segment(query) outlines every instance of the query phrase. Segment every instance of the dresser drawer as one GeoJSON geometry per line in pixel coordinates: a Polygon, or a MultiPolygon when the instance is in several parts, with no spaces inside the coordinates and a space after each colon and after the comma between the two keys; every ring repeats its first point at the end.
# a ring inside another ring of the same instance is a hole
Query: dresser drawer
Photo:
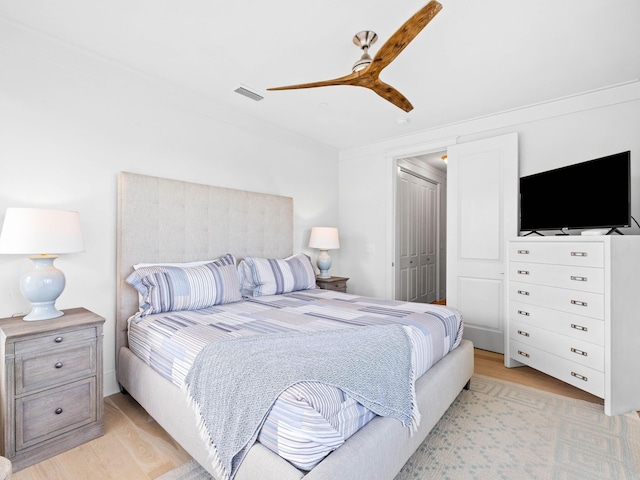
{"type": "Polygon", "coordinates": [[[544,306],[553,309],[584,316],[600,319],[604,319],[604,295],[595,293],[517,282],[509,282],[509,298],[516,302],[544,306]]]}
{"type": "Polygon", "coordinates": [[[87,379],[46,391],[16,399],[16,450],[18,451],[95,421],[97,413],[96,404],[96,378],[92,377],[87,379]]]}
{"type": "Polygon", "coordinates": [[[92,343],[77,344],[60,351],[46,351],[42,354],[18,357],[16,359],[16,379],[15,388],[18,395],[57,385],[96,374],[96,342],[92,343]]]}
{"type": "Polygon", "coordinates": [[[512,339],[510,339],[510,349],[512,358],[535,369],[539,370],[583,390],[604,399],[604,373],[554,355],[548,353],[537,348],[512,339]]]}
{"type": "Polygon", "coordinates": [[[509,259],[512,261],[576,266],[593,267],[604,267],[604,245],[600,242],[550,242],[510,242],[509,247],[509,259]]]}
{"type": "Polygon", "coordinates": [[[510,326],[510,338],[523,344],[532,346],[549,353],[602,372],[604,371],[604,347],[587,342],[571,337],[566,336],[541,328],[518,322],[513,322],[510,326]]]}
{"type": "Polygon", "coordinates": [[[63,332],[15,342],[15,352],[16,356],[28,355],[34,353],[40,353],[44,351],[58,351],[65,350],[71,344],[77,342],[85,342],[97,338],[96,328],[85,328],[83,329],[67,332],[63,332]]]}
{"type": "Polygon", "coordinates": [[[554,265],[538,263],[509,262],[509,271],[510,279],[514,281],[544,285],[598,293],[604,293],[604,268],[558,265],[554,265]]]}
{"type": "Polygon", "coordinates": [[[511,321],[518,321],[530,325],[535,326],[577,339],[598,345],[604,346],[604,322],[603,320],[565,312],[544,307],[512,301],[509,306],[509,317],[511,321]]]}

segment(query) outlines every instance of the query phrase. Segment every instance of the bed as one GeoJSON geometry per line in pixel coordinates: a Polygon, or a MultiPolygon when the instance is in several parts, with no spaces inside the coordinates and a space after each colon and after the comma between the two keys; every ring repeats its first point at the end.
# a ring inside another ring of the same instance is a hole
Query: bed
{"type": "MultiPolygon", "coordinates": [[[[133,352],[128,343],[128,321],[139,309],[138,294],[126,281],[133,271],[133,265],[142,263],[181,262],[220,258],[231,251],[239,258],[284,258],[293,255],[293,202],[290,198],[222,188],[123,172],[118,179],[117,272],[116,372],[119,384],[191,455],[215,477],[220,474],[209,459],[209,450],[201,438],[193,408],[189,405],[186,390],[169,381],[133,352]]],[[[333,452],[309,471],[298,469],[258,441],[249,449],[234,478],[240,480],[257,479],[290,480],[351,479],[393,479],[471,377],[473,370],[473,349],[470,342],[462,340],[460,344],[415,381],[415,399],[422,419],[414,435],[395,418],[375,416],[333,452]]],[[[307,294],[326,294],[311,291],[307,294]]]]}

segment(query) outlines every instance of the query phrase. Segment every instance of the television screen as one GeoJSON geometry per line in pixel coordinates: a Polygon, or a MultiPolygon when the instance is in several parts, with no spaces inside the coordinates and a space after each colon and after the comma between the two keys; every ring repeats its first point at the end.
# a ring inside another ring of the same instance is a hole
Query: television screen
{"type": "Polygon", "coordinates": [[[564,228],[571,229],[612,228],[630,226],[631,219],[630,204],[630,151],[612,155],[520,178],[520,231],[560,230],[564,228]]]}

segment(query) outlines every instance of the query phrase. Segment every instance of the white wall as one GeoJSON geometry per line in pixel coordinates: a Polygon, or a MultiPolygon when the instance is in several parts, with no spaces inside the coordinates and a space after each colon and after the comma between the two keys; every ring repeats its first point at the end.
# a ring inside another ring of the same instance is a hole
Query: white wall
{"type": "MultiPolygon", "coordinates": [[[[126,171],[294,197],[294,250],[316,255],[306,247],[312,225],[337,225],[337,151],[268,125],[221,109],[208,101],[87,54],[43,36],[0,20],[0,221],[4,218],[5,208],[15,206],[79,210],[87,252],[62,256],[55,263],[67,276],[67,287],[57,303],[59,309],[83,306],[105,317],[105,394],[117,391],[114,372],[115,358],[114,329],[116,290],[116,214],[117,172],[126,171]]],[[[29,304],[21,295],[18,284],[20,275],[31,268],[31,261],[22,256],[0,255],[0,318],[29,310],[29,304]]],[[[339,268],[339,257],[333,254],[335,268],[339,268]]]]}
{"type": "MultiPolygon", "coordinates": [[[[341,274],[351,277],[349,284],[350,290],[357,294],[393,298],[394,207],[393,164],[398,156],[410,156],[438,150],[437,146],[454,142],[461,143],[511,132],[519,132],[519,168],[522,176],[627,150],[632,151],[632,214],[640,222],[640,106],[640,81],[629,84],[491,116],[472,120],[378,143],[341,151],[339,167],[339,201],[341,244],[341,274]],[[364,245],[375,245],[375,252],[366,249],[364,245]]],[[[640,230],[635,225],[624,233],[640,234],[640,230]]]]}

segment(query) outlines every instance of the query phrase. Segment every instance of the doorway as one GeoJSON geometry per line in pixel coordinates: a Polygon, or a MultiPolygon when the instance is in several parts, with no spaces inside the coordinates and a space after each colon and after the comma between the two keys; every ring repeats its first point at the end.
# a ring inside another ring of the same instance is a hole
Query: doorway
{"type": "Polygon", "coordinates": [[[395,300],[429,303],[444,300],[446,293],[446,165],[442,158],[447,152],[436,152],[397,160],[396,188],[395,277],[395,300]]]}

